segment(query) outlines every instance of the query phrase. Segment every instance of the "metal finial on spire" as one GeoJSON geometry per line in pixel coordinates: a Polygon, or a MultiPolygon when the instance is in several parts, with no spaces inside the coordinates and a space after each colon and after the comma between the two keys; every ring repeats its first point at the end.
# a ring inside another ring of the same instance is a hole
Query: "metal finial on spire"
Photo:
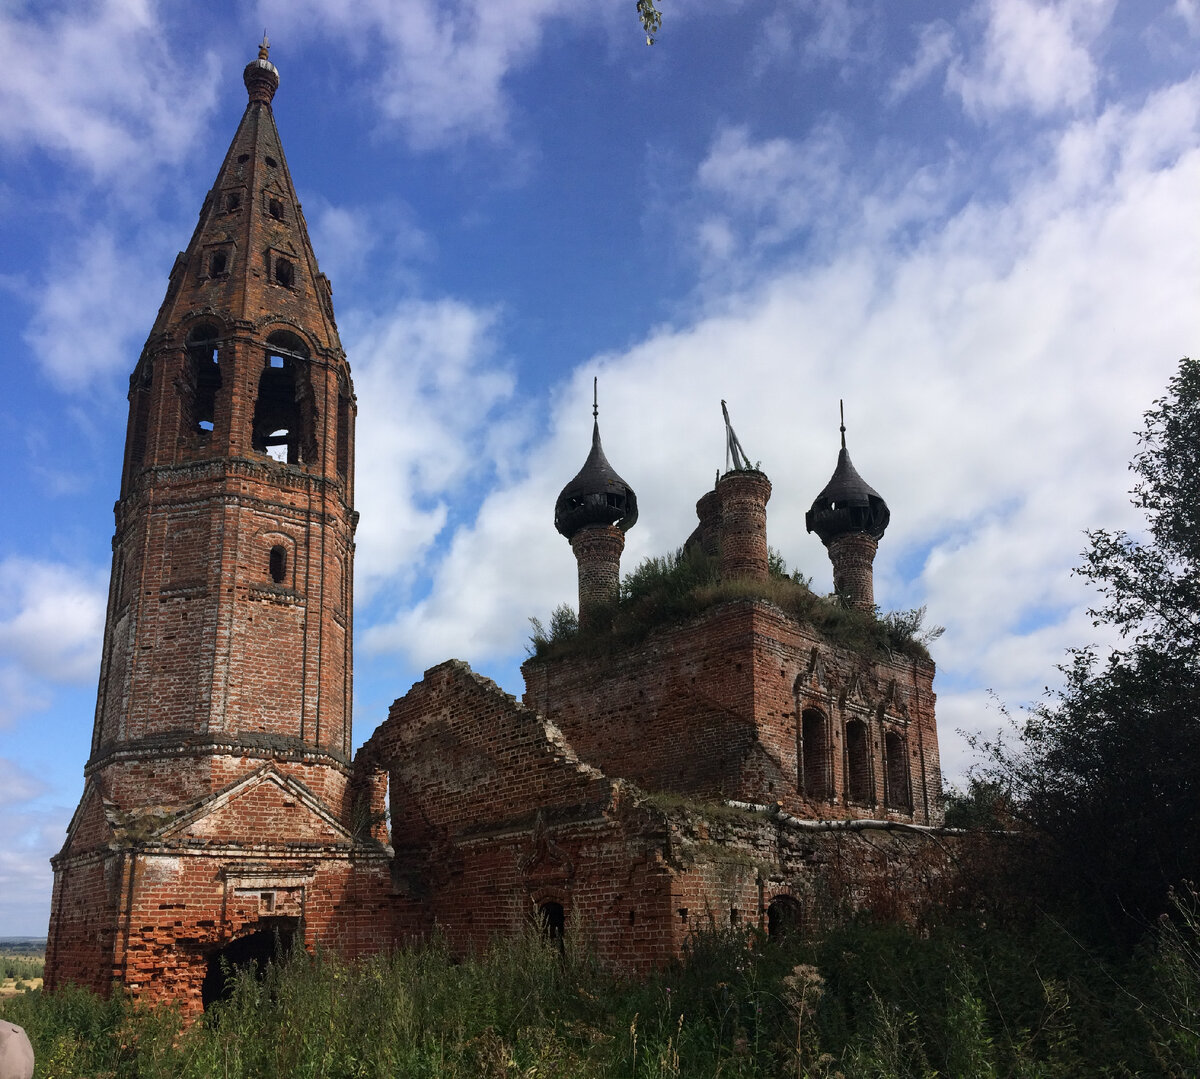
{"type": "Polygon", "coordinates": [[[753,466],[749,462],[742,446],[732,427],[726,403],[721,399],[721,407],[726,429],[726,471],[730,471],[730,460],[732,456],[733,470],[752,470],[753,466]]]}
{"type": "Polygon", "coordinates": [[[258,58],[262,60],[269,60],[269,51],[270,45],[266,29],[264,29],[263,39],[259,47],[258,58]]]}
{"type": "Polygon", "coordinates": [[[598,377],[594,375],[593,398],[593,415],[594,419],[598,419],[598,377]]]}
{"type": "Polygon", "coordinates": [[[844,401],[839,399],[840,424],[841,442],[841,448],[846,449],[846,442],[845,435],[846,429],[844,419],[844,401]]]}

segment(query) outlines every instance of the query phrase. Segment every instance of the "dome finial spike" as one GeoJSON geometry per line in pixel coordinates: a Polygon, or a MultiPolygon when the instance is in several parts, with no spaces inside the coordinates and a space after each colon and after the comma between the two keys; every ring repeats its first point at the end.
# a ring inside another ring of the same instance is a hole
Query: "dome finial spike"
{"type": "Polygon", "coordinates": [[[839,398],[840,425],[841,441],[841,448],[846,450],[846,442],[845,435],[846,429],[844,419],[844,401],[839,398]]]}
{"type": "Polygon", "coordinates": [[[594,376],[593,384],[593,415],[594,419],[598,419],[598,376],[594,376]]]}
{"type": "Polygon", "coordinates": [[[269,52],[270,44],[265,27],[262,41],[259,47],[258,58],[262,60],[269,60],[269,52]]]}

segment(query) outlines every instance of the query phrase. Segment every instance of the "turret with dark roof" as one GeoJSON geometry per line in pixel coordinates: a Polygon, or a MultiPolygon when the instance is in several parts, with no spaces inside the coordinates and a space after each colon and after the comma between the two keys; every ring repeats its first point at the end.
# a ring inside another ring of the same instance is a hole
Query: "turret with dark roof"
{"type": "Polygon", "coordinates": [[[599,612],[615,604],[619,593],[619,567],[625,532],[636,523],[638,514],[636,494],[611,465],[604,454],[598,426],[598,411],[594,381],[593,433],[591,450],[581,470],[561,491],[555,505],[555,527],[571,544],[577,560],[579,579],[579,614],[581,625],[594,621],[599,612]]]}
{"type": "Polygon", "coordinates": [[[840,426],[841,446],[836,467],[830,480],[814,501],[805,518],[807,531],[816,533],[827,548],[833,565],[835,591],[854,607],[874,611],[873,584],[873,561],[878,541],[883,535],[890,521],[890,511],[884,499],[859,474],[850,459],[846,445],[844,415],[840,426]]]}

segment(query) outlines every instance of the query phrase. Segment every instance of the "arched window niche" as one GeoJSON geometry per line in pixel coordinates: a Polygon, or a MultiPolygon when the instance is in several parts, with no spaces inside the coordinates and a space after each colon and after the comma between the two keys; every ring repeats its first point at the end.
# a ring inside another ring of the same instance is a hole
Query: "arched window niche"
{"type": "Polygon", "coordinates": [[[846,796],[849,801],[867,805],[874,801],[871,777],[870,738],[866,723],[860,719],[853,719],[846,723],[846,796]]]}
{"type": "Polygon", "coordinates": [[[912,812],[911,786],[906,738],[897,730],[887,730],[884,737],[885,781],[885,803],[887,807],[905,812],[912,812]]]}
{"type": "Polygon", "coordinates": [[[281,463],[294,464],[316,463],[318,455],[315,431],[316,411],[309,369],[309,350],[301,338],[289,331],[276,331],[267,338],[267,348],[254,411],[251,444],[253,449],[281,463]]]}
{"type": "Polygon", "coordinates": [[[832,798],[831,766],[831,745],[828,719],[822,711],[811,707],[802,709],[801,718],[800,771],[801,791],[804,796],[814,800],[827,801],[832,798]]]}

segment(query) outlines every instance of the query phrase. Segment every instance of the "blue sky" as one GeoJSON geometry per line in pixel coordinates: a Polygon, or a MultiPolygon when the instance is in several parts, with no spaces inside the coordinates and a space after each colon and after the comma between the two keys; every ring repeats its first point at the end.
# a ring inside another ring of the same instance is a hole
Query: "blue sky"
{"type": "Polygon", "coordinates": [[[1196,0],[976,0],[959,4],[849,0],[666,0],[659,44],[646,48],[631,0],[263,0],[238,4],[103,0],[90,4],[11,1],[0,7],[0,424],[9,512],[0,538],[0,935],[45,932],[53,854],[81,790],[92,720],[129,375],[246,101],[240,77],[266,25],[281,78],[274,111],[320,263],[329,277],[359,400],[355,732],[361,742],[427,666],[456,655],[517,693],[529,619],[575,597],[574,559],[551,525],[553,500],[589,448],[591,377],[598,375],[607,456],[638,492],[642,518],[629,536],[624,566],[679,545],[694,525],[694,504],[723,462],[722,397],[749,454],[773,479],[768,537],[791,564],[830,588],[828,559],[802,517],[835,465],[839,397],[856,466],[893,509],[876,564],[876,598],[886,609],[924,605],[947,632],[935,647],[944,769],[956,779],[972,759],[957,730],[994,730],[1001,720],[986,691],[1015,706],[1038,698],[1068,646],[1106,640],[1087,615],[1088,593],[1072,574],[1090,526],[1138,527],[1126,495],[1139,417],[1200,338],[1200,5],[1196,0]]]}

